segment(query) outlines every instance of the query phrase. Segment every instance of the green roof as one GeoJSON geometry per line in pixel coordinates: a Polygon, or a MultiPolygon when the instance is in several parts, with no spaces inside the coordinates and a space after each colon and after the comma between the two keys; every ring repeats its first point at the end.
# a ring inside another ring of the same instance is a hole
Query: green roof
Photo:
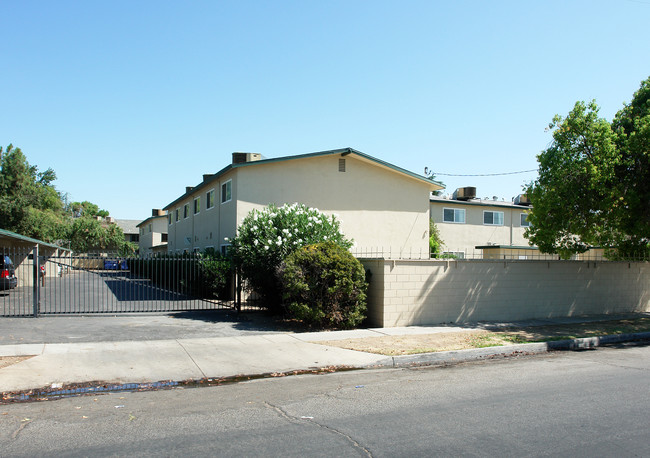
{"type": "Polygon", "coordinates": [[[352,154],[358,156],[376,164],[387,168],[415,179],[425,182],[430,185],[436,186],[439,189],[444,189],[444,185],[439,182],[430,179],[389,163],[349,147],[347,148],[337,149],[311,153],[273,158],[235,164],[230,164],[208,178],[163,208],[169,209],[175,206],[179,202],[184,200],[189,196],[202,189],[207,187],[214,181],[231,170],[242,167],[256,166],[271,163],[331,155],[337,155],[346,156],[352,154]]]}
{"type": "Polygon", "coordinates": [[[70,249],[62,247],[36,239],[21,235],[8,230],[0,229],[0,240],[4,238],[9,238],[40,245],[45,246],[56,249],[60,249],[68,251],[72,251],[70,249]]]}

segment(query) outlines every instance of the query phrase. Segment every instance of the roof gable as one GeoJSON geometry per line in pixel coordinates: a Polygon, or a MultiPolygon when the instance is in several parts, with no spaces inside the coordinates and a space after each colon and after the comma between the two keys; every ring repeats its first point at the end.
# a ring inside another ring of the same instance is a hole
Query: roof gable
{"type": "Polygon", "coordinates": [[[347,148],[337,149],[311,153],[273,158],[235,164],[230,164],[213,175],[207,175],[203,182],[194,187],[172,202],[163,208],[167,210],[201,190],[212,186],[213,182],[232,170],[244,167],[260,167],[267,164],[294,160],[335,155],[339,155],[344,157],[350,155],[370,164],[401,175],[409,179],[417,180],[429,186],[430,190],[433,191],[444,189],[442,184],[426,177],[414,173],[349,147],[347,148]]]}

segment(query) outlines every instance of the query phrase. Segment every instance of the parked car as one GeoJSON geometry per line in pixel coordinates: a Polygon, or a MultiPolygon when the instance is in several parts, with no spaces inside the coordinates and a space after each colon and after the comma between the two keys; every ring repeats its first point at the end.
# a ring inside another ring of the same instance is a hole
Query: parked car
{"type": "Polygon", "coordinates": [[[0,255],[0,290],[12,289],[16,287],[18,283],[18,280],[15,273],[15,269],[12,261],[8,256],[4,255],[0,255]]]}

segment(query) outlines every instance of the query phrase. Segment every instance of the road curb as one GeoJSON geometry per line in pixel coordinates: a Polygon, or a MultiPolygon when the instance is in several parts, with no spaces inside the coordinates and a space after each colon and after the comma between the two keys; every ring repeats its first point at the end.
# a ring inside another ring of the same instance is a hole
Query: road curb
{"type": "Polygon", "coordinates": [[[374,366],[393,367],[428,366],[451,364],[504,357],[539,354],[551,351],[577,350],[594,348],[604,345],[637,341],[650,341],[650,331],[649,332],[635,333],[573,339],[495,347],[428,353],[413,355],[394,356],[377,362],[374,366]]]}

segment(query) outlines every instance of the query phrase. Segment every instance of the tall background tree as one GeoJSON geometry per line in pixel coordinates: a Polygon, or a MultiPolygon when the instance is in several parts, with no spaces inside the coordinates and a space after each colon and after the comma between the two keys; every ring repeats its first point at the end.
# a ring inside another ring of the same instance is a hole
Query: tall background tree
{"type": "Polygon", "coordinates": [[[532,225],[526,231],[528,239],[544,253],[559,253],[564,259],[595,246],[605,247],[612,258],[630,258],[647,255],[650,238],[650,78],[642,82],[632,101],[619,111],[611,123],[598,116],[599,107],[594,103],[577,102],[566,118],[556,115],[549,127],[553,136],[552,144],[538,156],[539,177],[525,189],[534,206],[528,218],[532,225]]]}
{"type": "Polygon", "coordinates": [[[10,145],[4,151],[0,146],[0,225],[4,228],[24,235],[38,238],[49,242],[53,242],[61,238],[65,233],[66,219],[62,200],[52,183],[57,178],[52,168],[40,173],[36,166],[31,166],[20,149],[10,145]]]}
{"type": "Polygon", "coordinates": [[[123,232],[116,224],[106,224],[101,220],[110,213],[87,201],[66,204],[64,196],[56,190],[53,184],[56,178],[55,172],[50,168],[43,172],[39,172],[37,167],[30,165],[22,151],[10,144],[6,149],[0,148],[0,228],[48,242],[60,244],[79,252],[85,252],[98,250],[118,251],[124,254],[132,254],[135,247],[125,241],[123,232]]]}

